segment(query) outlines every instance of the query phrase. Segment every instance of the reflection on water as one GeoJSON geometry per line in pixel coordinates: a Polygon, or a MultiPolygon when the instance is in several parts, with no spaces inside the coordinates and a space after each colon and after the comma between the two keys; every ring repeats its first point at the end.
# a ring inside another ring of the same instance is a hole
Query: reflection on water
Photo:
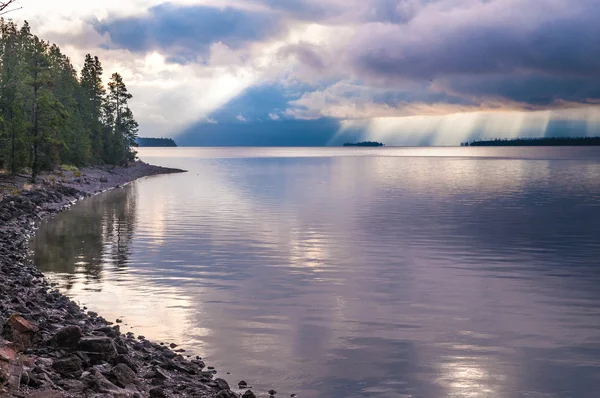
{"type": "Polygon", "coordinates": [[[73,297],[110,318],[123,317],[129,327],[161,341],[177,342],[232,375],[231,383],[243,378],[259,388],[275,387],[282,394],[298,393],[302,397],[521,397],[595,397],[600,387],[600,270],[597,263],[600,256],[600,152],[587,148],[586,156],[563,149],[533,149],[517,159],[491,149],[448,153],[448,149],[388,150],[385,155],[369,156],[363,149],[354,156],[339,156],[339,150],[311,149],[178,149],[141,151],[143,160],[188,169],[189,173],[150,178],[80,203],[40,228],[33,245],[36,263],[73,297]]]}
{"type": "Polygon", "coordinates": [[[129,246],[132,238],[136,220],[136,211],[135,207],[136,195],[135,187],[131,185],[123,189],[114,190],[88,199],[78,204],[59,217],[43,224],[32,245],[34,263],[44,265],[44,271],[60,274],[65,282],[63,288],[70,291],[78,276],[82,277],[81,282],[91,289],[102,290],[102,272],[119,273],[127,265],[130,254],[129,246]]]}

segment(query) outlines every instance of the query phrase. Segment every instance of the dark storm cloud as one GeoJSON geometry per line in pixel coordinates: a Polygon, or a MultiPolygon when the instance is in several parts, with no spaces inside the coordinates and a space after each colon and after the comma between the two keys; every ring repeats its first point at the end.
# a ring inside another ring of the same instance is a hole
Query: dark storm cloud
{"type": "Polygon", "coordinates": [[[508,75],[492,76],[461,76],[444,81],[440,84],[457,95],[465,95],[471,98],[481,98],[498,97],[505,98],[534,107],[541,107],[564,103],[584,103],[596,104],[600,98],[600,79],[594,79],[587,76],[559,76],[530,74],[513,76],[508,75]]]}
{"type": "Polygon", "coordinates": [[[270,13],[248,11],[232,8],[221,9],[204,6],[177,6],[166,3],[150,9],[148,15],[110,20],[106,22],[99,22],[95,24],[96,31],[103,34],[108,33],[114,46],[136,52],[145,52],[155,50],[165,51],[181,62],[205,53],[213,42],[222,42],[231,48],[237,48],[250,42],[263,40],[272,37],[281,32],[282,24],[270,13]]]}
{"type": "Polygon", "coordinates": [[[472,11],[468,9],[457,12],[432,12],[433,8],[425,10],[408,24],[371,24],[358,29],[348,53],[347,62],[356,74],[375,84],[400,85],[407,81],[440,79],[465,95],[502,96],[514,101],[523,101],[535,104],[546,104],[556,100],[585,101],[591,98],[600,98],[600,22],[600,2],[588,0],[569,3],[557,1],[551,3],[563,5],[545,10],[525,1],[497,1],[472,6],[472,11]],[[498,8],[502,3],[515,9],[498,8]]]}

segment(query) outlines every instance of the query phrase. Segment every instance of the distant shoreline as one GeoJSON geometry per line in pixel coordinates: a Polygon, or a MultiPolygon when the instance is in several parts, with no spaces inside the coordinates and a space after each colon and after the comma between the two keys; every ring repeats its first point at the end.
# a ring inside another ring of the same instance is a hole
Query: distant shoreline
{"type": "Polygon", "coordinates": [[[525,138],[505,139],[483,140],[475,141],[468,143],[462,143],[461,146],[474,146],[479,147],[484,146],[488,147],[493,146],[497,147],[502,146],[600,146],[600,137],[580,137],[574,138],[558,137],[556,138],[525,138]]]}
{"type": "Polygon", "coordinates": [[[384,144],[379,142],[363,141],[365,142],[351,143],[344,143],[343,146],[346,147],[382,147],[385,145],[384,144]]]}

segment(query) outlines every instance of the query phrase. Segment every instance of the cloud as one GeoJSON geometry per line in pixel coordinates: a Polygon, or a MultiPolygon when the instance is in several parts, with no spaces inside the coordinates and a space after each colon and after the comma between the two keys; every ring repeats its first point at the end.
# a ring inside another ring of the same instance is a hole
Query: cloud
{"type": "Polygon", "coordinates": [[[242,122],[246,122],[248,121],[242,114],[238,114],[236,117],[237,120],[242,122]]]}
{"type": "Polygon", "coordinates": [[[166,3],[150,8],[145,15],[99,21],[94,24],[98,33],[109,35],[113,46],[135,52],[160,51],[183,60],[192,60],[207,54],[212,43],[222,43],[231,48],[240,48],[250,42],[264,40],[280,33],[284,26],[270,13],[245,10],[230,7],[220,8],[199,5],[189,6],[182,6],[166,3]]]}
{"type": "Polygon", "coordinates": [[[463,95],[499,96],[518,101],[524,100],[534,104],[549,103],[558,98],[585,101],[589,96],[598,97],[598,84],[575,98],[572,94],[600,77],[600,43],[595,38],[600,36],[600,25],[596,23],[600,14],[600,3],[587,0],[572,2],[554,0],[546,3],[542,13],[536,4],[526,0],[496,0],[491,2],[469,1],[442,1],[431,4],[406,24],[366,24],[357,29],[346,54],[346,60],[357,74],[374,85],[401,86],[405,81],[439,79],[450,88],[462,89],[463,95]],[[546,88],[535,98],[523,98],[523,92],[535,88],[546,88]],[[549,87],[539,83],[557,79],[558,83],[549,87]],[[447,9],[451,5],[463,5],[460,9],[447,9]]]}
{"type": "MultiPolygon", "coordinates": [[[[131,103],[143,135],[175,135],[211,121],[244,129],[252,121],[279,124],[289,119],[355,121],[354,126],[365,125],[365,121],[417,117],[430,118],[428,123],[457,114],[531,112],[589,108],[596,112],[600,96],[600,26],[600,4],[595,0],[546,0],[543,7],[529,0],[300,0],[290,1],[264,0],[138,0],[95,3],[58,0],[59,8],[40,0],[29,0],[37,6],[24,8],[23,16],[31,20],[34,31],[58,43],[79,69],[86,51],[101,57],[107,75],[120,70],[134,98],[131,103]],[[237,116],[245,118],[243,126],[237,116]]],[[[599,122],[594,117],[572,127],[599,122]]]]}

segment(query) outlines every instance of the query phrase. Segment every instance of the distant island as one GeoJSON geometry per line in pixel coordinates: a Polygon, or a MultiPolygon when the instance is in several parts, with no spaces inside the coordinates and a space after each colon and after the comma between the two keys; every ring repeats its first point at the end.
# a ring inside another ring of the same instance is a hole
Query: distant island
{"type": "Polygon", "coordinates": [[[385,145],[383,143],[367,141],[363,141],[365,142],[351,143],[344,143],[343,146],[346,147],[352,147],[356,146],[361,147],[381,147],[385,145]]]}
{"type": "Polygon", "coordinates": [[[140,137],[136,139],[136,141],[139,147],[177,147],[177,145],[173,139],[169,138],[144,138],[140,137]]]}
{"type": "Polygon", "coordinates": [[[549,137],[547,138],[526,138],[504,139],[483,140],[475,141],[468,143],[462,143],[461,146],[600,146],[600,137],[578,137],[574,138],[566,137],[559,137],[553,138],[549,137]]]}

